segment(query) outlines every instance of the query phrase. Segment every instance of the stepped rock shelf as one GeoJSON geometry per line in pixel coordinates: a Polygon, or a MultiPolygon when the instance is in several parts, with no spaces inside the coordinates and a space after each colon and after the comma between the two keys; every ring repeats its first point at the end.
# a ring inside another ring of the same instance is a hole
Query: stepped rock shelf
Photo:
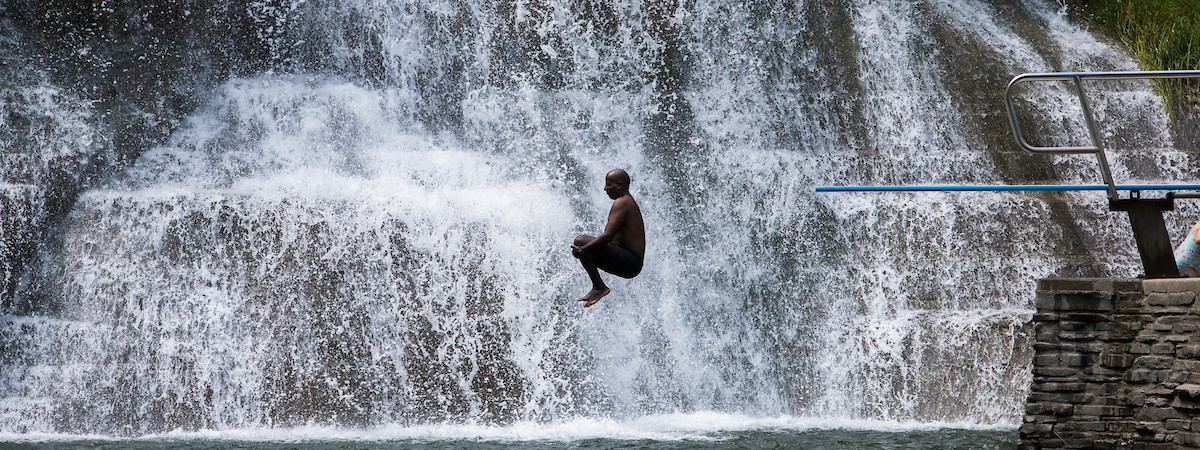
{"type": "Polygon", "coordinates": [[[1200,300],[1200,279],[1158,279],[1052,278],[1039,280],[1036,299],[1033,381],[1020,431],[1020,449],[1051,448],[1200,448],[1200,300]]]}

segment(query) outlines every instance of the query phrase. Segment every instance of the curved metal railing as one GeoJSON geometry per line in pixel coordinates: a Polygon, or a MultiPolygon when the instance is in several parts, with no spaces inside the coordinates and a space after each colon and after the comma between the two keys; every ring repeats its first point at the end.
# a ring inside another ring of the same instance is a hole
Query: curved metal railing
{"type": "Polygon", "coordinates": [[[1093,72],[1029,73],[1015,76],[1007,86],[1005,93],[1005,102],[1014,136],[1023,149],[1036,153],[1075,154],[1095,154],[1098,160],[1103,181],[1107,188],[1110,198],[1117,198],[1117,187],[1113,180],[1105,151],[1099,136],[1092,110],[1083,86],[1083,80],[1161,79],[1200,78],[1200,70],[1176,70],[1172,71],[1093,72]],[[1073,81],[1075,86],[1092,146],[1075,146],[1045,147],[1032,145],[1025,138],[1013,101],[1013,89],[1016,84],[1034,81],[1073,81]]]}

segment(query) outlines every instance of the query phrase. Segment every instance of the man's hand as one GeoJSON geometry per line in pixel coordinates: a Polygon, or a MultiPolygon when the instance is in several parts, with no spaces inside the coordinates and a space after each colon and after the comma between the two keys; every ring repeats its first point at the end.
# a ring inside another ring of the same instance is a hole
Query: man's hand
{"type": "Polygon", "coordinates": [[[581,247],[575,245],[571,245],[572,255],[577,258],[579,258],[582,256],[583,252],[581,247]]]}

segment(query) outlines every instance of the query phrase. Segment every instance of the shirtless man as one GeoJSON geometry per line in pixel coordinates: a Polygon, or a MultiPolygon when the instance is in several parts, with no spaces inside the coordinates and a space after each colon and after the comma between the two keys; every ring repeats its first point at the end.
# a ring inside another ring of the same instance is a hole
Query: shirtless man
{"type": "Polygon", "coordinates": [[[600,278],[598,269],[626,278],[632,278],[638,275],[642,268],[646,243],[643,219],[638,205],[629,192],[630,176],[623,170],[618,169],[608,172],[605,178],[605,192],[614,201],[610,210],[607,225],[600,236],[578,235],[571,247],[573,255],[581,261],[593,284],[592,290],[577,300],[586,302],[584,306],[589,308],[611,291],[600,278]]]}

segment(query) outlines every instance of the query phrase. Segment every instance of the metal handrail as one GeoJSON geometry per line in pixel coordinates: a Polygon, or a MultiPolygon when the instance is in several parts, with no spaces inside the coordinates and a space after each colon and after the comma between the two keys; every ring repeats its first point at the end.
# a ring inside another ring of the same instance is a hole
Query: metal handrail
{"type": "Polygon", "coordinates": [[[1173,70],[1169,71],[1094,72],[1027,73],[1014,77],[1007,86],[1005,93],[1005,102],[1014,135],[1022,148],[1033,153],[1078,154],[1094,153],[1097,157],[1102,177],[1111,199],[1117,198],[1116,189],[1104,149],[1095,124],[1095,119],[1083,88],[1082,80],[1156,79],[1200,78],[1200,70],[1173,70]],[[1088,147],[1042,147],[1029,144],[1025,138],[1018,119],[1012,98],[1013,87],[1019,83],[1029,81],[1074,81],[1092,145],[1088,147]]]}

